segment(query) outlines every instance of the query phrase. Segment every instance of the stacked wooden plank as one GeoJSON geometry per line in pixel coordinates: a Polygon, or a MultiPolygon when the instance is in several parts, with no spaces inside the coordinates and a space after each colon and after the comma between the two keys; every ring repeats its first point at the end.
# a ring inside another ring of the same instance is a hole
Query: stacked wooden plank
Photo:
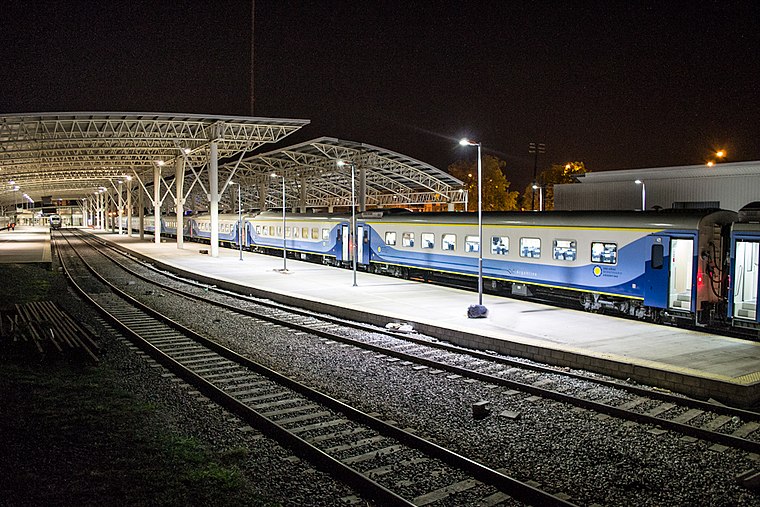
{"type": "Polygon", "coordinates": [[[42,354],[51,345],[60,352],[71,350],[78,350],[84,352],[94,363],[98,363],[97,353],[100,347],[91,337],[89,333],[83,329],[67,314],[50,301],[15,304],[17,314],[11,323],[16,331],[14,335],[28,341],[32,341],[42,354]]]}

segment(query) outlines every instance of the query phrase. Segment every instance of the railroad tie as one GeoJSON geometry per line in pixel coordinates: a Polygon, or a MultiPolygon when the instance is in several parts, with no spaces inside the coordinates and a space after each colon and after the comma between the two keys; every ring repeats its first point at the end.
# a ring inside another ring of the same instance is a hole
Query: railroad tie
{"type": "Polygon", "coordinates": [[[22,330],[22,335],[26,340],[28,336],[35,344],[40,353],[44,353],[43,343],[51,343],[60,353],[65,349],[79,349],[85,352],[96,365],[99,361],[93,350],[98,351],[100,347],[70,316],[61,310],[53,303],[49,301],[43,301],[24,304],[14,304],[17,313],[15,327],[22,330]]]}

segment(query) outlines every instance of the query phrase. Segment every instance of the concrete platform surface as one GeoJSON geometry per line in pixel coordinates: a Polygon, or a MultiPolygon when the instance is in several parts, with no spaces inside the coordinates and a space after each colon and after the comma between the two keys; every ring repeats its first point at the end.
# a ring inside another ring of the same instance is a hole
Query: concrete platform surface
{"type": "Polygon", "coordinates": [[[702,398],[714,398],[728,403],[750,406],[760,402],[760,343],[750,341],[560,308],[485,294],[483,302],[490,312],[486,319],[467,319],[467,306],[477,303],[477,293],[359,272],[356,287],[352,286],[353,271],[287,259],[287,274],[278,271],[283,265],[282,258],[243,252],[242,262],[237,250],[221,248],[218,259],[200,253],[207,245],[185,242],[184,249],[178,249],[175,241],[167,239],[157,246],[147,234],[145,240],[112,233],[94,232],[99,236],[160,263],[226,284],[274,294],[273,298],[287,301],[304,300],[350,318],[376,314],[378,323],[410,322],[420,331],[457,344],[524,357],[547,363],[591,370],[624,379],[628,378],[702,398]]]}
{"type": "Polygon", "coordinates": [[[49,264],[51,260],[50,233],[49,227],[39,226],[19,226],[17,225],[13,231],[9,230],[0,231],[0,264],[15,263],[38,263],[49,264]]]}

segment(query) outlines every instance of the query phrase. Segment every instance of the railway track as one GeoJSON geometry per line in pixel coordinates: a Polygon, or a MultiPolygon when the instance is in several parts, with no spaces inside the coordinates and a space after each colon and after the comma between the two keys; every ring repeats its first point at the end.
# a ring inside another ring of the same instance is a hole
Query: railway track
{"type": "Polygon", "coordinates": [[[162,315],[130,296],[97,273],[62,233],[55,236],[56,250],[67,275],[83,295],[137,344],[174,373],[194,385],[207,396],[248,422],[292,448],[320,467],[335,474],[358,490],[384,505],[454,505],[452,495],[460,499],[464,495],[485,505],[508,504],[515,501],[539,505],[571,505],[562,494],[554,495],[463,456],[370,414],[364,412],[235,353],[162,315]]]}
{"type": "MultiPolygon", "coordinates": [[[[286,326],[297,331],[319,336],[331,343],[349,344],[377,353],[379,358],[424,367],[434,372],[444,372],[507,388],[510,395],[526,397],[535,396],[565,403],[603,414],[643,424],[754,453],[760,453],[760,413],[703,401],[599,377],[585,375],[462,348],[420,336],[388,332],[373,326],[350,322],[236,294],[200,284],[203,294],[197,294],[198,284],[161,272],[162,277],[170,276],[169,281],[160,282],[162,289],[185,297],[202,298],[229,311],[245,315],[262,321],[286,326]],[[226,301],[208,300],[209,291],[236,298],[226,301]],[[179,284],[195,286],[192,290],[182,289],[179,284]]],[[[130,270],[131,274],[153,283],[159,283],[124,265],[120,268],[130,270]]],[[[113,248],[131,262],[154,269],[130,257],[119,249],[113,248]]],[[[109,243],[98,240],[99,244],[112,248],[109,243]]]]}

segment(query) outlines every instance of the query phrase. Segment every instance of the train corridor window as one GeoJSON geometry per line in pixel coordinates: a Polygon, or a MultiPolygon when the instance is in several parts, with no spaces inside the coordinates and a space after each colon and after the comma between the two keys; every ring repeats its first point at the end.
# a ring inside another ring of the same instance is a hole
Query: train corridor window
{"type": "Polygon", "coordinates": [[[615,243],[593,242],[591,244],[591,262],[609,264],[616,264],[617,260],[617,246],[615,243]]]}
{"type": "Polygon", "coordinates": [[[536,258],[540,258],[541,254],[541,240],[538,238],[520,238],[520,257],[536,258]]]}
{"type": "Polygon", "coordinates": [[[442,234],[442,241],[441,246],[444,251],[456,251],[456,234],[442,234]]]}
{"type": "Polygon", "coordinates": [[[434,247],[434,234],[432,233],[422,233],[421,236],[421,248],[426,249],[433,249],[434,247]]]}
{"type": "Polygon", "coordinates": [[[480,244],[479,236],[465,236],[465,252],[478,252],[480,244]]]}
{"type": "Polygon", "coordinates": [[[555,239],[553,242],[553,256],[554,260],[575,261],[577,254],[576,241],[572,240],[559,240],[555,239]]]}
{"type": "Polygon", "coordinates": [[[396,244],[396,232],[388,231],[385,234],[385,241],[386,245],[393,246],[397,245],[396,244]]]}
{"type": "Polygon", "coordinates": [[[329,240],[330,236],[330,229],[328,228],[322,228],[322,240],[329,240]]]}
{"type": "Polygon", "coordinates": [[[403,233],[402,234],[402,246],[405,247],[414,247],[414,233],[410,232],[405,232],[403,233]]]}
{"type": "Polygon", "coordinates": [[[316,240],[320,239],[319,238],[319,229],[315,227],[311,228],[311,239],[316,240]]]}
{"type": "Polygon", "coordinates": [[[493,236],[491,243],[491,253],[497,255],[507,255],[509,251],[509,237],[493,236]]]}

